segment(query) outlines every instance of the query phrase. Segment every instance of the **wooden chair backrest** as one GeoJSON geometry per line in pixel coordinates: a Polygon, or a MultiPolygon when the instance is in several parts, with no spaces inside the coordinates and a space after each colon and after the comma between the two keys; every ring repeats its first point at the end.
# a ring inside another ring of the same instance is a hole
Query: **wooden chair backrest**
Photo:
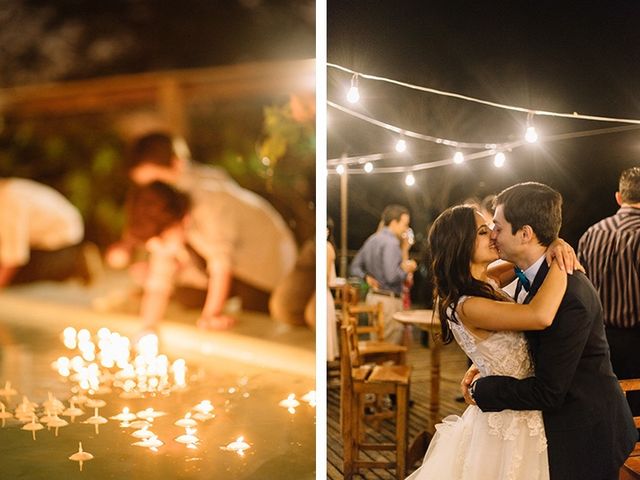
{"type": "Polygon", "coordinates": [[[348,305],[347,312],[350,323],[354,325],[356,336],[362,334],[373,334],[375,340],[382,342],[384,341],[384,320],[383,303],[371,304],[360,304],[354,305],[348,305]],[[363,324],[361,321],[363,318],[367,320],[363,324]]]}
{"type": "Polygon", "coordinates": [[[358,288],[348,284],[343,286],[335,289],[334,302],[336,309],[341,309],[349,305],[356,305],[359,301],[359,293],[358,288]]]}
{"type": "MultiPolygon", "coordinates": [[[[626,396],[628,392],[636,391],[640,391],[640,378],[638,379],[633,379],[619,380],[620,385],[622,389],[626,396]]],[[[635,416],[633,417],[636,428],[640,428],[640,416],[635,416]]]]}

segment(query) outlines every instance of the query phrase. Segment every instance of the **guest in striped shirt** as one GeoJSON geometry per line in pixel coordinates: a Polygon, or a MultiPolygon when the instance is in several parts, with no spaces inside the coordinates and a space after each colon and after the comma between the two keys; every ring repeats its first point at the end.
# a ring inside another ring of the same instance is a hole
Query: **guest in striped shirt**
{"type": "MultiPolygon", "coordinates": [[[[578,249],[579,260],[586,269],[588,276],[597,290],[603,304],[605,329],[611,352],[611,360],[614,372],[619,379],[632,378],[640,378],[640,166],[623,170],[619,182],[619,189],[614,196],[620,207],[616,214],[602,220],[589,228],[580,239],[578,249]]],[[[634,415],[640,415],[640,395],[633,397],[631,391],[629,400],[634,415]]]]}

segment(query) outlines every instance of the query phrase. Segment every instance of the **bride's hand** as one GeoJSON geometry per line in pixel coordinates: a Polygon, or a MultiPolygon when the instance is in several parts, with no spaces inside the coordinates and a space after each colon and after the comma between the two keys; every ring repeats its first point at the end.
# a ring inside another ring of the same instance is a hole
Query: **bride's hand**
{"type": "Polygon", "coordinates": [[[572,274],[574,270],[578,270],[586,274],[584,267],[579,262],[574,249],[566,242],[562,239],[558,238],[550,244],[545,254],[547,263],[549,267],[554,259],[557,263],[561,270],[567,271],[568,274],[572,274]]]}
{"type": "Polygon", "coordinates": [[[471,405],[475,405],[475,402],[471,396],[469,392],[469,387],[479,374],[479,369],[473,364],[467,371],[464,376],[461,382],[460,387],[461,392],[466,402],[471,405]]]}

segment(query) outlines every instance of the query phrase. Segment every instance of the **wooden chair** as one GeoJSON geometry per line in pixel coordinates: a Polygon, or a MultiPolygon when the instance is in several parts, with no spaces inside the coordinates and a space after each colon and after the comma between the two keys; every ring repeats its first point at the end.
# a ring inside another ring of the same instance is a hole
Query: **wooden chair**
{"type": "Polygon", "coordinates": [[[346,308],[347,305],[355,305],[360,301],[359,296],[359,291],[357,287],[347,284],[334,288],[334,304],[338,312],[346,308]]]}
{"type": "MultiPolygon", "coordinates": [[[[640,442],[637,442],[634,449],[629,456],[625,463],[621,468],[619,478],[621,480],[640,480],[640,442]]],[[[619,381],[621,387],[626,396],[629,392],[636,391],[640,391],[640,379],[628,379],[619,381]]],[[[635,416],[633,417],[636,428],[640,428],[640,416],[635,416]]]]}
{"type": "Polygon", "coordinates": [[[411,367],[406,365],[364,365],[360,363],[360,356],[354,326],[350,324],[343,324],[340,329],[341,333],[341,421],[344,457],[344,479],[349,480],[362,468],[386,468],[395,469],[397,479],[404,479],[406,475],[406,466],[408,443],[408,411],[411,367]],[[395,443],[367,443],[366,422],[381,417],[395,417],[395,443]],[[395,394],[396,398],[395,411],[365,413],[365,401],[368,394],[381,395],[395,394]],[[395,461],[378,460],[368,461],[360,459],[360,453],[365,450],[382,451],[395,451],[395,461]]]}
{"type": "Polygon", "coordinates": [[[384,363],[389,361],[399,364],[406,364],[407,347],[384,341],[384,316],[382,302],[372,305],[359,303],[361,304],[351,305],[347,305],[347,319],[354,327],[356,335],[367,334],[373,338],[369,340],[362,340],[358,341],[358,350],[363,361],[364,362],[384,363]]]}

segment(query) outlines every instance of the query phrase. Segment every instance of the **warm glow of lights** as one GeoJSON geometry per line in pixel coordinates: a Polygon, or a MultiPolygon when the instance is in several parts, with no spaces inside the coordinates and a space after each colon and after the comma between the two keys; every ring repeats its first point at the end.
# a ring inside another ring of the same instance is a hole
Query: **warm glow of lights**
{"type": "Polygon", "coordinates": [[[403,153],[406,151],[407,147],[406,141],[404,139],[400,139],[396,142],[395,146],[395,150],[399,153],[403,153]]]}
{"type": "Polygon", "coordinates": [[[494,165],[499,168],[503,166],[505,166],[504,165],[506,161],[506,157],[504,153],[503,152],[499,152],[495,155],[494,160],[494,165]]]}
{"type": "Polygon", "coordinates": [[[63,332],[63,342],[66,348],[71,349],[75,349],[77,344],[76,339],[77,333],[74,327],[66,327],[63,332]]]}
{"type": "Polygon", "coordinates": [[[453,159],[454,163],[459,164],[463,163],[465,159],[463,154],[459,151],[457,151],[454,155],[453,159]]]}
{"type": "Polygon", "coordinates": [[[184,444],[189,448],[196,448],[196,444],[199,440],[195,434],[197,430],[194,428],[190,428],[188,427],[185,429],[186,433],[175,438],[175,441],[179,443],[184,444]]]}
{"type": "Polygon", "coordinates": [[[287,398],[279,402],[279,406],[284,407],[288,409],[289,413],[294,414],[295,412],[295,408],[299,406],[300,402],[295,398],[295,394],[291,393],[292,394],[289,394],[287,398]]]}
{"type": "Polygon", "coordinates": [[[366,162],[363,167],[365,172],[367,173],[371,173],[372,172],[374,168],[372,163],[370,162],[366,162]]]}
{"type": "Polygon", "coordinates": [[[86,329],[81,329],[77,334],[78,343],[85,343],[90,341],[91,336],[90,332],[86,329]]]}
{"type": "Polygon", "coordinates": [[[415,177],[413,176],[414,175],[410,173],[406,175],[405,180],[405,184],[408,186],[413,186],[415,183],[415,177]]]}
{"type": "Polygon", "coordinates": [[[316,392],[312,390],[308,392],[300,398],[304,401],[307,402],[310,406],[315,407],[316,405],[316,392]]]}
{"type": "Polygon", "coordinates": [[[244,441],[244,437],[240,436],[234,441],[230,443],[224,448],[229,451],[235,451],[238,455],[242,456],[244,455],[244,451],[250,448],[250,445],[244,441]]]}
{"type": "Polygon", "coordinates": [[[185,417],[174,422],[174,425],[181,427],[193,427],[198,424],[197,423],[196,421],[191,418],[191,413],[187,412],[189,413],[186,413],[185,417]]]}
{"type": "Polygon", "coordinates": [[[538,138],[538,135],[534,126],[528,126],[526,130],[525,136],[525,140],[529,143],[533,143],[537,142],[538,138]]]}
{"type": "Polygon", "coordinates": [[[345,169],[344,165],[339,165],[336,167],[336,171],[338,175],[343,175],[345,173],[345,169]]]}
{"type": "Polygon", "coordinates": [[[178,388],[182,388],[186,386],[186,365],[184,359],[177,359],[172,365],[171,370],[174,376],[174,383],[178,388]]]}
{"type": "Polygon", "coordinates": [[[347,100],[351,103],[356,103],[359,101],[360,97],[359,91],[357,86],[353,85],[352,85],[348,91],[347,96],[347,100]]]}

